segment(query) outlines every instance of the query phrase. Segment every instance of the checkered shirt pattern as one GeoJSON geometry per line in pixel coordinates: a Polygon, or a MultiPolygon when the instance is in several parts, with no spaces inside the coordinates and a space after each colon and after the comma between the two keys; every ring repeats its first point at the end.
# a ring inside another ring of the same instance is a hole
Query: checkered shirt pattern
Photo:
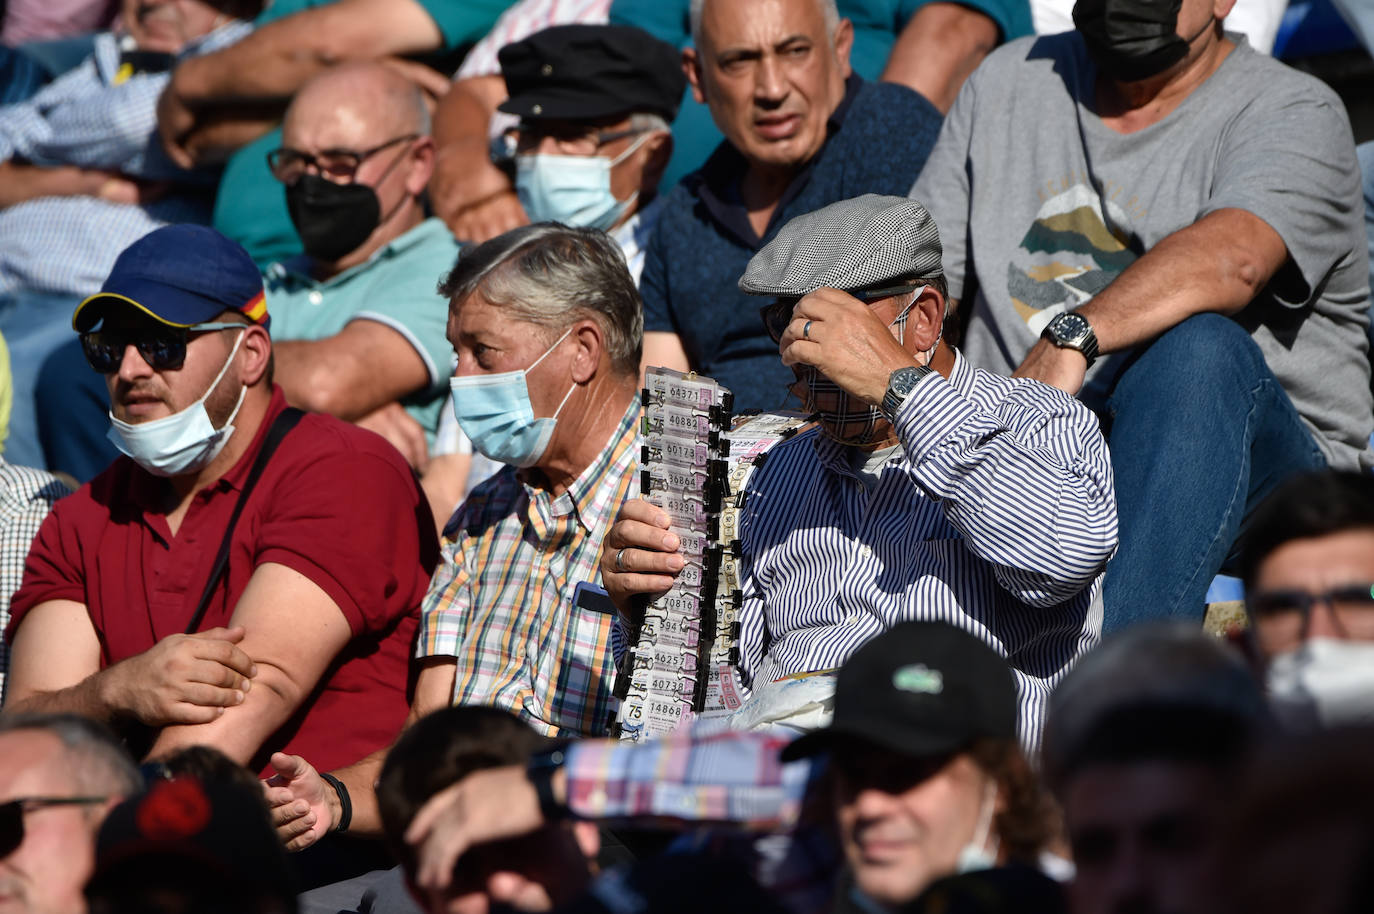
{"type": "Polygon", "coordinates": [[[802,296],[824,286],[853,291],[902,277],[931,276],[940,273],[942,248],[933,218],[919,202],[901,197],[868,194],[834,203],[791,220],[752,258],[737,286],[749,295],[802,296]]]}
{"type": "Polygon", "coordinates": [[[58,479],[45,471],[13,465],[0,458],[0,702],[3,702],[8,662],[8,644],[2,634],[10,621],[10,600],[21,584],[26,558],[33,540],[56,500],[71,493],[70,489],[58,479]]]}
{"type": "Polygon", "coordinates": [[[696,727],[656,740],[640,743],[624,741],[583,741],[571,745],[565,766],[568,806],[577,816],[592,819],[624,819],[647,816],[695,822],[731,822],[757,829],[787,827],[795,823],[810,774],[809,762],[782,764],[778,755],[796,734],[777,731],[725,731],[703,736],[696,727]]]}
{"type": "Polygon", "coordinates": [[[507,467],[475,489],[450,520],[445,530],[443,556],[424,602],[416,657],[451,656],[458,661],[452,703],[490,705],[511,710],[546,735],[601,735],[608,729],[615,672],[611,644],[615,615],[573,607],[573,594],[578,581],[600,582],[598,562],[602,539],[625,499],[637,496],[637,435],[640,407],[635,397],[598,458],[558,497],[524,483],[515,469],[507,467]]]}
{"type": "MultiPolygon", "coordinates": [[[[76,68],[58,78],[25,102],[0,107],[0,162],[17,157],[38,165],[69,165],[110,170],[148,180],[170,180],[204,189],[196,195],[174,192],[144,205],[121,204],[85,196],[37,198],[0,211],[0,293],[17,288],[81,295],[96,292],[122,249],[162,224],[208,221],[214,173],[181,171],[164,155],[156,133],[156,101],[169,80],[169,73],[142,73],[116,82],[120,64],[120,40],[108,32],[96,36],[94,52],[76,68]]],[[[213,52],[241,39],[251,31],[250,23],[235,21],[186,46],[180,58],[213,52]]]]}

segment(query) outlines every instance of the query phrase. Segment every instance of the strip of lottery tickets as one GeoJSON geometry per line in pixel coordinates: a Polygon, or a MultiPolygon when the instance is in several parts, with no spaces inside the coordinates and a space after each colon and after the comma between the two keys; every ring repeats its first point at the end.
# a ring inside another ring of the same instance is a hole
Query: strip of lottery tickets
{"type": "Polygon", "coordinates": [[[642,394],[640,492],[643,497],[668,513],[686,563],[673,588],[646,606],[641,627],[624,674],[617,677],[616,697],[621,701],[614,732],[622,739],[640,740],[669,734],[699,715],[730,712],[740,707],[742,691],[737,667],[739,658],[740,559],[739,524],[746,483],[771,446],[805,426],[806,417],[798,413],[757,414],[736,419],[732,413],[732,393],[712,379],[663,368],[650,368],[642,394]]]}

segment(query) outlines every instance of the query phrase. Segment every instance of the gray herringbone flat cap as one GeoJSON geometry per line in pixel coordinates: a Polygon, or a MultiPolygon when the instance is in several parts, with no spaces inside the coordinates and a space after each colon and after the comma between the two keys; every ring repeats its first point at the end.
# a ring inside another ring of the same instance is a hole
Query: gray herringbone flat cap
{"type": "Polygon", "coordinates": [[[791,220],[751,260],[737,286],[744,292],[758,295],[801,296],[826,286],[847,290],[862,289],[903,277],[940,274],[942,248],[933,218],[919,202],[901,197],[869,194],[831,204],[791,220]]]}

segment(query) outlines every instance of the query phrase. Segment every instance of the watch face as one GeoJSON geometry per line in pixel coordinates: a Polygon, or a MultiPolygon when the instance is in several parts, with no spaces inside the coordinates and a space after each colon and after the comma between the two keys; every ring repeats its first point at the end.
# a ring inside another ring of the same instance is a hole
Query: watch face
{"type": "Polygon", "coordinates": [[[1055,324],[1055,332],[1058,337],[1065,340],[1076,340],[1088,332],[1089,326],[1086,320],[1076,313],[1066,312],[1057,318],[1055,324]]]}
{"type": "Polygon", "coordinates": [[[889,387],[896,393],[903,396],[910,392],[923,375],[917,368],[904,368],[897,370],[890,379],[889,387]]]}

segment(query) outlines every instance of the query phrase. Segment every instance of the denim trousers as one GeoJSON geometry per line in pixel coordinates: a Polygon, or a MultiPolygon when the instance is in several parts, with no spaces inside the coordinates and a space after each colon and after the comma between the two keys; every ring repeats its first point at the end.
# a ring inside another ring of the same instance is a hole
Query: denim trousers
{"type": "Polygon", "coordinates": [[[1138,354],[1117,380],[1105,406],[1119,517],[1120,546],[1108,566],[1104,582],[1104,634],[1147,620],[1172,618],[1202,620],[1207,587],[1226,561],[1250,511],[1290,474],[1326,467],[1326,459],[1248,333],[1238,323],[1218,314],[1200,314],[1179,323],[1138,354]]]}

